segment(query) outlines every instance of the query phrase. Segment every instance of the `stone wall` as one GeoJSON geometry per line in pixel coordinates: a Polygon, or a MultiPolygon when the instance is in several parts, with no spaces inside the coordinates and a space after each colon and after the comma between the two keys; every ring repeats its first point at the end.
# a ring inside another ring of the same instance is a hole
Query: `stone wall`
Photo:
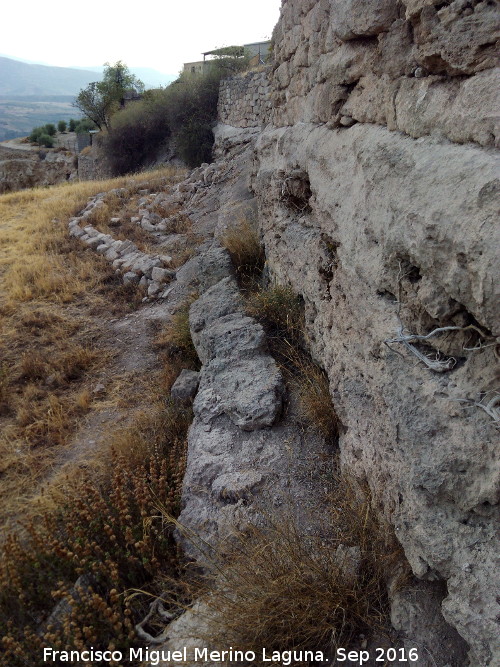
{"type": "MultiPolygon", "coordinates": [[[[407,650],[418,648],[416,667],[490,667],[500,664],[498,585],[500,466],[498,458],[498,426],[500,422],[499,353],[500,332],[498,199],[499,191],[498,131],[493,82],[498,75],[494,59],[499,2],[470,0],[284,0],[274,36],[275,61],[271,69],[269,109],[264,73],[235,77],[222,83],[216,142],[216,161],[198,184],[188,183],[178,190],[187,194],[183,205],[220,233],[236,222],[235,201],[257,214],[270,282],[292,286],[304,299],[308,342],[314,359],[326,370],[339,427],[338,449],[328,462],[339,460],[344,473],[367,483],[375,506],[392,526],[414,575],[405,589],[388,579],[392,623],[407,650]],[[217,174],[209,189],[205,185],[207,173],[217,174]]],[[[290,443],[301,431],[284,418],[248,437],[218,412],[228,387],[223,364],[209,369],[195,403],[195,421],[190,433],[182,521],[206,537],[221,536],[242,518],[220,493],[229,488],[247,512],[248,488],[259,498],[261,475],[281,469],[281,449],[291,452],[290,460],[313,462],[304,479],[321,480],[318,451],[307,441],[290,443]]],[[[186,614],[179,619],[182,641],[194,631],[186,614]]],[[[239,401],[252,372],[247,370],[233,397],[239,401]]],[[[200,314],[209,313],[210,289],[199,302],[200,314]]],[[[316,516],[326,509],[318,493],[311,502],[316,516]]],[[[293,488],[290,496],[300,506],[302,489],[293,488]]],[[[292,482],[300,481],[301,472],[290,467],[292,482]]],[[[199,318],[191,323],[196,338],[199,318]]]]}
{"type": "Polygon", "coordinates": [[[78,155],[78,178],[83,181],[92,180],[99,180],[113,177],[112,171],[103,153],[99,149],[97,145],[85,148],[83,152],[78,155]]]}
{"type": "MultiPolygon", "coordinates": [[[[344,428],[339,443],[342,466],[368,482],[402,544],[415,576],[434,593],[412,603],[392,594],[393,623],[405,634],[423,643],[433,657],[429,664],[487,667],[500,661],[497,620],[499,611],[492,584],[499,581],[495,558],[499,548],[494,527],[499,515],[498,402],[499,291],[494,276],[499,276],[497,210],[499,125],[494,81],[498,81],[494,49],[500,23],[496,1],[380,0],[286,0],[275,33],[275,58],[271,78],[271,121],[257,138],[253,182],[269,270],[274,281],[290,285],[304,297],[312,353],[328,372],[332,397],[344,428]],[[425,336],[440,327],[455,327],[410,349],[400,342],[385,343],[410,334],[425,336]],[[469,647],[469,662],[462,659],[460,641],[444,644],[445,627],[453,627],[469,647]]],[[[223,122],[232,120],[226,111],[223,122]]]]}
{"type": "Polygon", "coordinates": [[[273,119],[276,126],[292,125],[297,122],[324,123],[331,127],[348,126],[358,122],[379,124],[405,133],[414,138],[433,135],[461,143],[474,142],[484,146],[498,146],[499,136],[497,45],[499,33],[498,2],[484,1],[392,0],[302,0],[283,3],[281,19],[275,30],[275,64],[273,70],[273,119]]]}
{"type": "Polygon", "coordinates": [[[32,151],[12,150],[0,146],[0,194],[30,188],[48,186],[72,180],[77,176],[73,155],[51,150],[32,151]]]}
{"type": "Polygon", "coordinates": [[[268,121],[271,105],[270,98],[269,69],[260,71],[250,72],[232,77],[221,82],[218,107],[219,118],[221,123],[241,128],[258,127],[265,125],[268,121]]]}

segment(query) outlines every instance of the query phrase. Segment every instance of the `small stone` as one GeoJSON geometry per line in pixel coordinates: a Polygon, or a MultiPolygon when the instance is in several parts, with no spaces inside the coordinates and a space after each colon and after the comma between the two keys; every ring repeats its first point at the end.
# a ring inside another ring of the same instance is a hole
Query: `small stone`
{"type": "Polygon", "coordinates": [[[161,295],[161,298],[167,298],[173,290],[174,289],[174,285],[170,285],[161,295]]]}
{"type": "Polygon", "coordinates": [[[92,391],[95,395],[104,393],[106,388],[104,384],[100,383],[96,384],[92,391]]]}
{"type": "Polygon", "coordinates": [[[128,272],[123,275],[123,280],[124,284],[138,284],[140,281],[140,277],[137,273],[133,272],[128,272]]]}
{"type": "Polygon", "coordinates": [[[421,67],[417,67],[414,71],[414,77],[417,78],[422,78],[425,76],[425,72],[423,68],[421,67]]]}
{"type": "Polygon", "coordinates": [[[102,245],[102,243],[101,239],[94,236],[94,237],[87,238],[84,242],[90,247],[96,248],[101,245],[102,245]]]}
{"type": "Polygon", "coordinates": [[[350,127],[356,123],[357,121],[353,118],[350,116],[342,116],[339,121],[342,126],[346,127],[350,127]]]}
{"type": "Polygon", "coordinates": [[[161,290],[161,286],[159,283],[155,282],[151,282],[149,285],[147,293],[148,293],[148,296],[155,296],[161,290]]]}
{"type": "Polygon", "coordinates": [[[157,230],[156,229],[155,227],[147,218],[143,218],[141,224],[142,229],[146,231],[152,232],[157,230]]]}
{"type": "Polygon", "coordinates": [[[80,227],[76,225],[77,226],[72,227],[69,232],[70,235],[76,237],[81,237],[85,235],[85,233],[80,227]]]}
{"type": "Polygon", "coordinates": [[[171,277],[175,276],[175,271],[170,269],[166,269],[159,267],[155,267],[152,269],[152,273],[151,277],[153,281],[160,283],[167,281],[171,277]]]}
{"type": "Polygon", "coordinates": [[[193,370],[183,369],[172,386],[171,391],[171,397],[176,400],[181,401],[188,400],[194,398],[198,388],[200,372],[192,371],[193,370]]]}
{"type": "Polygon", "coordinates": [[[117,259],[118,257],[118,253],[112,248],[108,248],[108,249],[105,253],[105,258],[109,261],[113,261],[117,259]]]}

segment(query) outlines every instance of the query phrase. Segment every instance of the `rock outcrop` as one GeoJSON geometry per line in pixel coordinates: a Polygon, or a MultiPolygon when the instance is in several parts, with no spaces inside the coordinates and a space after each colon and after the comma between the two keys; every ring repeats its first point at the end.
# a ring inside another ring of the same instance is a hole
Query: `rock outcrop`
{"type": "MultiPolygon", "coordinates": [[[[201,228],[220,236],[242,210],[257,213],[271,281],[291,286],[304,300],[311,353],[328,374],[334,407],[343,425],[338,437],[342,469],[367,482],[386,519],[392,524],[419,585],[412,595],[391,588],[392,620],[407,648],[419,643],[419,666],[491,667],[500,661],[497,588],[500,466],[497,453],[499,416],[498,351],[500,324],[498,308],[499,240],[496,219],[500,183],[498,179],[498,121],[494,90],[498,3],[488,1],[380,0],[285,0],[274,37],[275,58],[270,75],[271,107],[258,103],[254,118],[241,79],[230,88],[244,102],[231,111],[226,95],[220,108],[215,164],[202,169],[180,186],[184,207],[194,213],[201,228]]],[[[243,314],[232,275],[221,270],[191,310],[191,332],[203,364],[191,431],[181,521],[208,540],[222,540],[230,528],[252,516],[255,497],[271,508],[284,466],[292,483],[290,495],[300,499],[306,476],[297,471],[298,451],[320,452],[322,444],[304,438],[288,413],[279,421],[280,382],[257,324],[243,314]],[[244,379],[255,372],[255,387],[244,379]]]]}
{"type": "Polygon", "coordinates": [[[42,187],[76,179],[77,171],[75,167],[74,156],[70,153],[40,150],[40,152],[34,151],[10,149],[0,145],[0,194],[35,187],[42,187]]]}
{"type": "Polygon", "coordinates": [[[367,480],[374,494],[380,498],[416,576],[436,587],[434,598],[445,619],[470,646],[470,665],[493,665],[500,658],[498,612],[492,581],[498,581],[498,543],[495,531],[499,501],[498,422],[498,361],[494,339],[500,335],[498,304],[498,158],[491,148],[498,144],[498,120],[494,106],[494,50],[499,7],[493,2],[332,1],[288,0],[276,29],[271,122],[260,134],[255,147],[254,187],[270,273],[278,282],[292,285],[304,298],[313,353],[328,372],[335,406],[346,429],[340,438],[341,464],[367,480]],[[424,336],[440,327],[458,327],[426,340],[419,350],[422,356],[450,360],[445,373],[430,369],[403,344],[383,344],[402,332],[424,336]]]}

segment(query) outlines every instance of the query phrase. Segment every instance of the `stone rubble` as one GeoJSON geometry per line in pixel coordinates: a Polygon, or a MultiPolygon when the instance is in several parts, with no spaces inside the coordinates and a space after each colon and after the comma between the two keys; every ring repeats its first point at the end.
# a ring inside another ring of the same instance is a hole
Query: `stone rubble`
{"type": "MultiPolygon", "coordinates": [[[[146,288],[148,297],[165,298],[170,292],[165,287],[171,280],[175,279],[176,271],[168,268],[173,258],[165,254],[151,255],[140,251],[136,245],[130,240],[116,240],[110,235],[99,232],[93,225],[86,222],[96,208],[103,206],[107,193],[99,193],[88,201],[87,206],[76,216],[69,221],[69,234],[102,255],[110,262],[117,273],[121,273],[124,284],[138,284],[146,288]]],[[[111,194],[123,195],[123,189],[110,190],[111,194]]],[[[111,218],[110,222],[113,226],[120,222],[120,218],[111,218]]],[[[158,231],[159,225],[151,225],[147,231],[158,231]]],[[[142,218],[150,214],[148,209],[142,218]]]]}

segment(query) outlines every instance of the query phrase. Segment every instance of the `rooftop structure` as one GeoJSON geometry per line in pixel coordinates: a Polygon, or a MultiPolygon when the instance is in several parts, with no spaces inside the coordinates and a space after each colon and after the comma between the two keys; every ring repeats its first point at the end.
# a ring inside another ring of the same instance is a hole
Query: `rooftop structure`
{"type": "Polygon", "coordinates": [[[194,74],[200,74],[205,71],[211,61],[210,56],[214,57],[221,56],[228,56],[241,57],[248,53],[250,60],[249,65],[253,67],[264,64],[270,52],[271,41],[254,42],[240,46],[236,45],[214,49],[210,51],[202,53],[204,60],[184,63],[183,71],[194,74]]]}

